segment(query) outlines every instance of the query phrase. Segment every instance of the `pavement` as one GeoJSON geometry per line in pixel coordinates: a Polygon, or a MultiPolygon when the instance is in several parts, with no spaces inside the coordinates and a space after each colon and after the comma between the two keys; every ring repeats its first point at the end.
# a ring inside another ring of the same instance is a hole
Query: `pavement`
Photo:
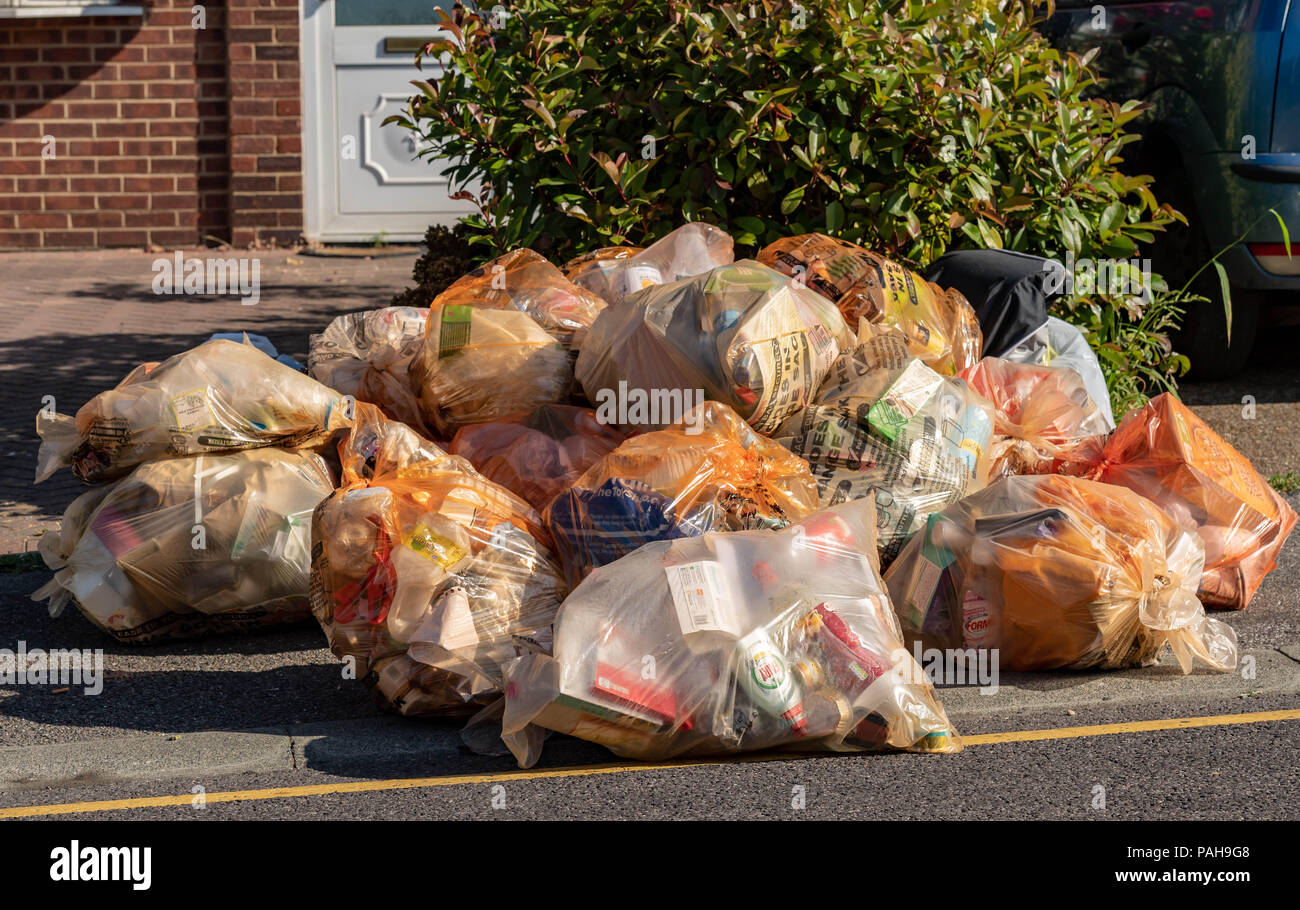
{"type": "MultiPolygon", "coordinates": [[[[1293,539],[1247,611],[1217,616],[1235,627],[1252,672],[1182,676],[1171,663],[1118,673],[1002,674],[997,694],[944,687],[942,702],[969,746],[959,755],[764,755],[752,760],[655,765],[625,762],[590,744],[554,735],[536,768],[521,772],[508,756],[477,756],[462,746],[457,725],[383,715],[362,685],[344,678],[313,622],[260,635],[138,648],[120,647],[71,610],[54,619],[26,596],[49,577],[45,570],[0,573],[0,647],[102,649],[106,674],[102,694],[35,685],[0,688],[0,817],[145,818],[778,818],[1093,818],[1295,818],[1300,720],[1300,551],[1293,539]]],[[[324,259],[283,252],[261,253],[262,295],[257,306],[241,307],[237,298],[166,298],[152,294],[152,254],[115,252],[0,255],[0,553],[28,550],[82,488],[66,471],[37,487],[31,483],[35,452],[34,415],[46,394],[67,414],[143,360],[159,360],[222,330],[267,334],[283,353],[305,358],[307,337],[339,313],[385,304],[408,281],[413,258],[324,259]]],[[[1229,383],[1185,385],[1184,398],[1267,475],[1299,469],[1300,376],[1291,353],[1300,334],[1289,328],[1268,335],[1251,370],[1229,383]]]]}

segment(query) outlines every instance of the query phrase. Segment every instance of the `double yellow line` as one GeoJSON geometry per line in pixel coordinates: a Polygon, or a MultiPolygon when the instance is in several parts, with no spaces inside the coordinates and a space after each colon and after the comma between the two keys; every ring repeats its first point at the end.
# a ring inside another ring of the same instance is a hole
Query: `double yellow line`
{"type": "MultiPolygon", "coordinates": [[[[569,768],[370,781],[360,781],[210,793],[202,796],[206,804],[454,786],[654,771],[734,763],[788,760],[799,756],[788,753],[766,753],[723,760],[603,764],[569,768]]],[[[1082,738],[1097,736],[1283,721],[1300,720],[1300,709],[1180,718],[962,736],[964,746],[1082,738]]],[[[191,806],[199,797],[186,793],[149,797],[16,807],[0,809],[0,818],[38,817],[159,807],[191,806]]]]}

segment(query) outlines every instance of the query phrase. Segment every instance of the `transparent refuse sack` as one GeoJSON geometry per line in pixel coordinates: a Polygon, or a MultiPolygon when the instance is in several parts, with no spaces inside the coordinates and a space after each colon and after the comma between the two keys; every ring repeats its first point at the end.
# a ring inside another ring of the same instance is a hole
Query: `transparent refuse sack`
{"type": "Polygon", "coordinates": [[[996,424],[990,446],[991,474],[993,478],[1015,474],[1083,473],[1096,463],[1111,428],[1107,417],[1090,396],[1081,376],[1069,367],[1019,363],[989,356],[960,374],[974,391],[993,403],[996,424]]]}
{"type": "MultiPolygon", "coordinates": [[[[575,375],[589,400],[596,405],[664,391],[694,394],[729,405],[759,432],[770,436],[786,418],[809,404],[838,353],[854,339],[838,310],[826,299],[757,262],[743,260],[670,284],[653,287],[627,297],[602,312],[580,350],[575,375]]],[[[625,428],[660,428],[680,415],[664,415],[658,406],[637,411],[620,407],[625,428]]]]}
{"type": "Polygon", "coordinates": [[[308,370],[312,377],[341,393],[378,406],[385,415],[427,432],[409,376],[411,362],[422,346],[429,310],[412,307],[387,307],[342,315],[334,319],[323,332],[310,336],[308,370]]]}
{"type": "Polygon", "coordinates": [[[1127,487],[1152,500],[1169,515],[1197,531],[1206,551],[1205,567],[1199,583],[1199,598],[1209,607],[1244,610],[1266,575],[1276,567],[1277,556],[1296,523],[1296,513],[1256,470],[1247,459],[1170,393],[1163,393],[1129,415],[1107,441],[1099,464],[1089,477],[1127,487]]]}
{"type": "Polygon", "coordinates": [[[814,405],[788,419],[774,438],[810,464],[824,506],[873,495],[878,514],[877,537],[882,559],[887,565],[929,514],[986,485],[989,469],[988,451],[993,427],[993,406],[958,378],[941,376],[914,356],[904,335],[897,329],[863,323],[858,345],[836,358],[814,405]]]}
{"type": "Polygon", "coordinates": [[[96,482],[120,477],[139,464],[167,457],[263,447],[304,448],[323,443],[330,431],[347,425],[348,404],[338,392],[275,360],[252,345],[226,340],[211,340],[157,364],[141,364],[112,389],[96,395],[72,417],[40,411],[36,429],[42,440],[36,474],[38,484],[66,464],[84,481],[96,482]]]}
{"type": "Polygon", "coordinates": [[[339,447],[344,472],[343,486],[317,508],[312,521],[311,605],[335,656],[353,662],[357,676],[374,686],[383,702],[406,715],[469,714],[501,695],[501,662],[529,650],[549,651],[553,617],[566,591],[537,515],[523,500],[477,473],[466,459],[449,455],[402,424],[389,421],[370,405],[360,404],[354,429],[339,447]]]}
{"type": "Polygon", "coordinates": [[[550,503],[543,516],[570,583],[575,584],[595,567],[614,561],[649,541],[701,535],[709,531],[783,527],[819,508],[816,485],[807,464],[779,444],[754,432],[734,411],[719,402],[703,402],[669,429],[632,436],[596,463],[550,503]]]}
{"type": "Polygon", "coordinates": [[[529,249],[518,249],[472,270],[450,285],[431,302],[435,306],[469,306],[480,309],[511,310],[527,314],[567,349],[576,350],[587,330],[606,304],[601,297],[574,283],[558,268],[541,255],[529,249]]]}
{"type": "Polygon", "coordinates": [[[584,472],[619,445],[627,436],[614,427],[598,422],[596,413],[590,409],[550,403],[525,414],[502,420],[462,427],[451,441],[447,450],[452,454],[465,457],[487,478],[509,489],[540,511],[558,495],[572,486],[584,472]]]}
{"type": "Polygon", "coordinates": [[[172,458],[145,463],[115,482],[85,492],[66,509],[60,529],[42,536],[39,550],[55,578],[32,595],[34,600],[49,600],[51,615],[58,615],[71,600],[90,621],[124,643],[145,644],[228,631],[239,631],[305,619],[310,615],[307,601],[311,510],[334,490],[332,474],[320,455],[268,447],[225,454],[172,458]]]}
{"type": "Polygon", "coordinates": [[[1195,533],[1177,523],[1156,504],[1126,488],[1063,475],[1025,475],[1005,478],[932,516],[884,575],[910,645],[918,640],[927,648],[995,650],[1002,670],[1115,669],[1152,664],[1168,643],[1185,674],[1197,664],[1226,673],[1237,665],[1238,648],[1232,627],[1208,617],[1196,595],[1205,550],[1195,533]]]}
{"type": "Polygon", "coordinates": [[[605,248],[575,259],[566,264],[565,272],[576,284],[591,291],[610,303],[649,287],[671,283],[734,262],[734,241],[726,232],[714,226],[701,223],[688,223],[674,230],[647,248],[625,247],[605,248]]]}
{"type": "Polygon", "coordinates": [[[896,263],[855,244],[815,233],[780,239],[760,250],[757,261],[799,280],[838,306],[850,326],[857,326],[860,320],[894,326],[904,333],[915,356],[944,375],[952,375],[975,363],[981,357],[982,339],[977,315],[959,291],[945,290],[896,263]]]}
{"type": "Polygon", "coordinates": [[[566,599],[555,625],[554,657],[529,653],[508,664],[502,737],[525,768],[540,757],[536,726],[605,745],[620,756],[653,760],[777,748],[840,751],[883,749],[954,752],[961,744],[922,669],[907,651],[875,561],[874,508],[869,498],[820,511],[781,531],[745,531],[653,542],[594,572],[566,599]]]}

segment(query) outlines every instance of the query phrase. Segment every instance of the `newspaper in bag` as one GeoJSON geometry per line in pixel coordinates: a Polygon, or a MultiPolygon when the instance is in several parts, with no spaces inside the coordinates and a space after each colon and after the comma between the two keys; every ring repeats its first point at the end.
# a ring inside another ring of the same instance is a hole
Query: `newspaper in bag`
{"type": "MultiPolygon", "coordinates": [[[[634,394],[656,394],[666,391],[695,394],[727,404],[759,432],[770,436],[786,418],[809,404],[839,351],[852,344],[852,335],[836,308],[819,295],[748,259],[673,283],[649,288],[608,307],[598,318],[580,352],[576,372],[586,396],[596,406],[634,394]]],[[[663,427],[673,419],[647,413],[634,417],[630,409],[624,426],[642,429],[663,427]]]]}
{"type": "Polygon", "coordinates": [[[943,375],[951,375],[976,362],[981,355],[982,339],[978,319],[968,302],[957,290],[944,290],[893,261],[849,242],[816,233],[784,238],[764,247],[757,260],[799,280],[837,305],[851,326],[862,320],[896,327],[903,332],[914,355],[943,375]]]}
{"type": "Polygon", "coordinates": [[[386,420],[376,409],[362,403],[352,432],[339,446],[345,485],[317,508],[312,522],[311,609],[324,629],[334,655],[354,661],[357,675],[376,687],[382,700],[403,714],[468,714],[501,695],[501,662],[529,650],[549,651],[552,620],[565,591],[536,513],[523,500],[479,474],[464,458],[449,455],[402,424],[386,420]]]}
{"type": "Polygon", "coordinates": [[[1126,488],[1063,475],[1028,475],[1006,477],[930,517],[924,530],[913,537],[884,575],[908,640],[947,649],[996,650],[1002,670],[1115,669],[1152,664],[1169,644],[1185,674],[1197,663],[1225,673],[1236,667],[1238,650],[1232,627],[1207,617],[1196,593],[1205,551],[1196,534],[1171,519],[1158,505],[1126,488]]]}
{"type": "Polygon", "coordinates": [[[862,322],[858,346],[837,357],[814,405],[787,421],[775,438],[809,463],[818,485],[821,504],[829,505],[874,494],[878,517],[877,533],[881,559],[887,565],[929,514],[986,485],[989,470],[988,451],[993,425],[993,407],[959,378],[940,376],[913,355],[903,334],[897,329],[862,322]]]}
{"type": "Polygon", "coordinates": [[[593,572],[566,600],[556,620],[554,657],[532,653],[508,664],[502,736],[525,768],[537,760],[539,743],[532,725],[603,744],[619,755],[648,761],[776,748],[839,751],[890,749],[938,752],[958,751],[961,744],[920,667],[907,651],[875,561],[874,507],[867,498],[815,513],[780,531],[745,531],[653,542],[593,572]]]}
{"type": "Polygon", "coordinates": [[[37,600],[49,599],[51,614],[58,615],[70,599],[92,623],[126,644],[145,644],[302,620],[308,616],[309,525],[313,508],[335,488],[330,471],[318,454],[267,447],[231,453],[162,459],[141,464],[125,477],[82,494],[66,509],[60,529],[43,535],[39,547],[47,566],[55,571],[55,578],[32,596],[37,600]]]}

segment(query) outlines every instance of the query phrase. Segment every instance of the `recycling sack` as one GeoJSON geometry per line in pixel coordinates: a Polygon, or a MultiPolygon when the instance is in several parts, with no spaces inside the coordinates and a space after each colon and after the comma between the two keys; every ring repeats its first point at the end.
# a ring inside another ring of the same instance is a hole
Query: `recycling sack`
{"type": "Polygon", "coordinates": [[[618,446],[626,436],[614,427],[600,423],[592,409],[550,403],[525,414],[492,422],[462,427],[451,441],[448,452],[467,458],[483,475],[518,495],[539,511],[545,508],[555,496],[570,488],[586,470],[618,446]]]}
{"type": "Polygon", "coordinates": [[[674,230],[645,249],[630,247],[605,248],[566,263],[565,271],[574,283],[591,291],[610,303],[649,287],[671,283],[734,262],[734,240],[722,229],[703,223],[688,223],[674,230]]]}
{"type": "Polygon", "coordinates": [[[649,760],[773,749],[848,751],[891,749],[930,752],[958,752],[960,742],[919,665],[904,649],[897,621],[874,562],[874,506],[867,499],[814,513],[782,531],[744,531],[653,542],[594,572],[567,598],[556,620],[553,657],[529,653],[508,664],[502,735],[524,768],[538,760],[539,739],[528,735],[530,724],[604,745],[620,756],[649,760]]]}
{"type": "Polygon", "coordinates": [[[1096,462],[1110,429],[1106,417],[1089,395],[1079,374],[1070,368],[1017,363],[994,357],[987,357],[961,374],[973,390],[991,402],[995,413],[995,427],[990,449],[992,478],[1016,474],[1083,473],[1096,462]]]}
{"type": "Polygon", "coordinates": [[[986,485],[989,469],[988,453],[993,426],[993,406],[958,378],[941,376],[913,355],[906,337],[896,328],[863,323],[858,345],[836,358],[814,405],[787,420],[775,438],[810,464],[823,506],[873,495],[878,513],[877,537],[882,561],[887,565],[929,514],[986,485]]]}
{"type": "Polygon", "coordinates": [[[576,351],[585,333],[606,304],[599,296],[571,282],[560,270],[541,255],[529,249],[518,249],[472,270],[450,285],[432,301],[434,306],[468,306],[481,309],[514,310],[528,315],[567,349],[576,351]]]}
{"type": "Polygon", "coordinates": [[[838,306],[850,326],[855,328],[861,320],[893,326],[904,333],[914,354],[938,372],[949,376],[976,362],[981,355],[982,341],[979,324],[973,309],[959,293],[939,287],[898,264],[853,243],[815,233],[783,238],[760,250],[758,261],[799,280],[838,306]]]}
{"type": "Polygon", "coordinates": [[[569,489],[557,495],[543,515],[570,584],[575,584],[595,567],[616,560],[649,541],[701,535],[709,531],[783,527],[818,508],[817,490],[807,464],[777,443],[757,434],[726,405],[707,401],[670,428],[631,437],[588,469],[569,489]]]}
{"type": "Polygon", "coordinates": [[[317,454],[266,447],[244,451],[163,459],[139,465],[125,477],[82,494],[65,511],[60,529],[43,535],[38,548],[55,577],[31,597],[49,601],[51,615],[58,615],[71,600],[90,621],[126,644],[147,644],[226,631],[240,631],[307,618],[311,512],[334,488],[330,470],[317,454]]]}
{"type": "Polygon", "coordinates": [[[139,464],[167,457],[273,446],[301,449],[322,443],[333,430],[347,425],[346,403],[336,391],[266,355],[251,344],[212,339],[158,364],[141,364],[112,389],[98,394],[79,409],[75,417],[41,411],[37,417],[37,431],[41,438],[35,481],[42,482],[63,465],[70,465],[77,476],[88,483],[120,477],[139,464]]]}
{"type": "Polygon", "coordinates": [[[1296,513],[1240,453],[1170,393],[1164,393],[1153,398],[1144,408],[1131,412],[1106,443],[1099,466],[1091,476],[1103,482],[1125,486],[1145,496],[1178,521],[1196,530],[1206,550],[1205,567],[1199,583],[1199,596],[1207,606],[1229,609],[1245,609],[1265,576],[1276,567],[1277,556],[1296,523],[1296,513]]]}
{"type": "Polygon", "coordinates": [[[510,309],[485,309],[467,305],[432,305],[422,348],[412,364],[411,377],[425,421],[443,437],[452,436],[462,426],[495,420],[528,411],[545,404],[566,401],[572,388],[573,361],[563,345],[528,313],[510,309]]]}
{"type": "Polygon", "coordinates": [[[422,346],[428,310],[410,307],[388,307],[347,314],[335,318],[321,333],[310,336],[308,372],[314,378],[341,393],[378,406],[386,415],[427,433],[409,375],[411,362],[422,346]]]}
{"type": "Polygon", "coordinates": [[[1206,553],[1199,539],[1151,501],[1125,488],[1062,475],[1009,476],[933,515],[884,574],[908,640],[944,649],[997,650],[1000,667],[1007,670],[1114,669],[1154,664],[1168,643],[1185,674],[1198,662],[1216,671],[1230,672],[1237,663],[1237,643],[1232,627],[1207,617],[1195,593],[1206,553]]]}
{"type": "Polygon", "coordinates": [[[336,657],[354,660],[356,674],[373,686],[384,703],[408,715],[468,714],[501,695],[501,662],[529,650],[549,651],[553,615],[566,592],[536,513],[524,501],[480,475],[465,459],[447,454],[400,423],[389,421],[370,405],[360,404],[354,429],[339,446],[344,485],[317,508],[312,521],[311,606],[336,657]]]}
{"type": "Polygon", "coordinates": [[[1000,356],[1009,361],[1068,368],[1079,374],[1090,397],[1102,415],[1108,432],[1116,427],[1107,383],[1096,354],[1079,328],[1054,316],[1049,316],[1044,325],[1000,356]]]}
{"type": "MultiPolygon", "coordinates": [[[[597,405],[634,394],[703,393],[703,397],[729,405],[759,432],[770,435],[785,419],[810,403],[840,348],[852,345],[852,335],[836,307],[818,294],[753,261],[743,260],[678,282],[650,288],[627,297],[601,312],[581,349],[576,366],[576,376],[589,400],[597,405]]],[[[680,414],[664,415],[659,407],[634,415],[629,407],[625,428],[663,428],[680,414]]]]}

